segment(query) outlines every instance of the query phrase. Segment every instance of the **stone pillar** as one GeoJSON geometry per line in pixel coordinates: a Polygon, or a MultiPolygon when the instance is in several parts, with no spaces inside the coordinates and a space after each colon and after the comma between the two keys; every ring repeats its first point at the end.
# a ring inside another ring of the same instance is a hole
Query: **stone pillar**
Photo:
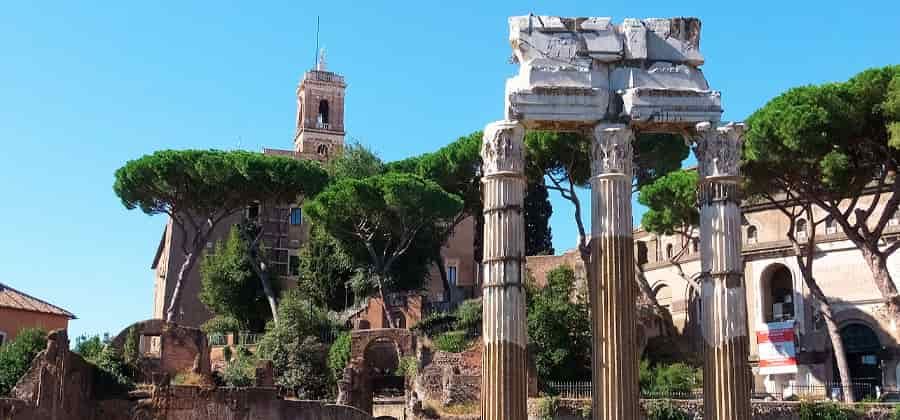
{"type": "Polygon", "coordinates": [[[635,283],[631,194],[632,184],[632,148],[633,132],[628,126],[619,124],[600,124],[594,127],[594,140],[592,150],[592,230],[591,305],[593,340],[592,346],[593,420],[637,420],[639,416],[639,391],[636,307],[637,288],[635,283]]]}
{"type": "Polygon", "coordinates": [[[698,136],[694,150],[699,163],[700,184],[698,194],[700,218],[701,268],[701,323],[704,342],[704,420],[750,420],[751,373],[748,363],[749,339],[747,333],[747,311],[741,251],[742,239],[740,197],[740,173],[741,139],[744,128],[743,124],[730,124],[718,127],[707,122],[696,125],[698,136]]]}
{"type": "Polygon", "coordinates": [[[522,208],[526,183],[524,176],[524,127],[516,121],[505,120],[489,124],[484,131],[482,154],[483,162],[484,247],[483,264],[483,338],[484,342],[482,376],[482,420],[523,420],[527,418],[526,346],[527,338],[525,313],[524,270],[525,259],[524,246],[524,223],[522,208]]]}

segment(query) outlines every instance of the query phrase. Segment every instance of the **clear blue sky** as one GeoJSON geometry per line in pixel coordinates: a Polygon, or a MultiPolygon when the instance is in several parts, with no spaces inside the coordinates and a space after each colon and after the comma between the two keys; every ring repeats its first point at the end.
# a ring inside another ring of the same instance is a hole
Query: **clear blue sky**
{"type": "MultiPolygon", "coordinates": [[[[0,201],[0,280],[77,313],[71,333],[117,331],[132,321],[150,317],[152,297],[151,262],[165,219],[125,210],[111,191],[114,170],[129,159],[163,148],[290,148],[293,131],[296,82],[314,61],[316,14],[322,18],[321,43],[328,49],[329,68],[345,75],[349,84],[346,108],[348,137],[372,146],[387,161],[429,151],[502,117],[504,79],[517,70],[509,63],[507,16],[527,13],[588,16],[637,17],[698,16],[703,20],[701,49],[707,60],[704,70],[713,87],[722,90],[726,119],[741,120],[773,96],[794,85],[840,80],[868,67],[900,63],[900,2],[892,1],[619,2],[561,1],[328,2],[283,1],[237,5],[227,2],[9,2],[0,14],[0,201]]],[[[553,231],[556,250],[570,248],[575,237],[570,208],[555,200],[553,231]]]]}

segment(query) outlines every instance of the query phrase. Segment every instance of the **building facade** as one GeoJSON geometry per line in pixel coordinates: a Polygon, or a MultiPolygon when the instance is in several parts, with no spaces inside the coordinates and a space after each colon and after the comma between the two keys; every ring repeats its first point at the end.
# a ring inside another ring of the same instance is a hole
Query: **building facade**
{"type": "Polygon", "coordinates": [[[38,328],[49,332],[56,329],[67,329],[68,322],[77,318],[71,312],[15,289],[0,282],[0,346],[15,339],[22,330],[30,328],[38,328]]]}
{"type": "MultiPolygon", "coordinates": [[[[296,130],[293,139],[293,148],[289,150],[269,148],[262,149],[264,154],[314,160],[324,163],[342,153],[345,140],[345,94],[347,86],[342,75],[328,71],[322,53],[316,68],[305,73],[296,90],[297,103],[296,130]]],[[[451,292],[445,295],[444,286],[436,266],[432,268],[424,290],[413,297],[406,293],[390,298],[387,306],[374,297],[350,319],[366,318],[374,328],[386,325],[384,310],[403,316],[403,325],[412,326],[422,317],[422,307],[439,307],[452,306],[445,296],[453,302],[479,293],[476,264],[473,253],[474,221],[469,218],[461,222],[442,251],[451,292]]],[[[206,252],[213,252],[216,242],[225,238],[233,226],[247,219],[257,221],[263,228],[263,246],[270,257],[269,265],[276,275],[279,291],[296,285],[300,263],[299,251],[309,236],[309,223],[304,219],[300,203],[259,203],[220,222],[209,238],[206,252]]],[[[158,244],[151,268],[154,272],[153,318],[160,319],[164,318],[184,258],[181,251],[182,234],[178,225],[169,220],[158,244]]],[[[177,322],[184,325],[198,327],[214,316],[199,299],[201,284],[199,264],[195,264],[183,286],[183,296],[177,322]]]]}
{"type": "MultiPolygon", "coordinates": [[[[750,358],[756,390],[777,394],[812,392],[833,393],[829,384],[839,381],[825,324],[803,278],[792,247],[786,236],[791,222],[781,211],[769,204],[744,203],[742,228],[748,328],[751,333],[750,358]],[[773,359],[769,331],[775,328],[790,332],[793,351],[782,352],[783,360],[773,359]]],[[[898,321],[884,313],[884,299],[873,281],[871,273],[860,252],[846,237],[835,221],[827,220],[817,225],[814,277],[832,306],[845,348],[853,382],[863,384],[856,392],[866,394],[899,388],[900,380],[900,351],[898,321]]],[[[669,309],[677,329],[697,344],[696,351],[700,351],[700,295],[692,283],[700,270],[699,240],[695,231],[690,239],[684,235],[658,236],[639,228],[634,231],[636,258],[660,305],[669,309]]],[[[528,257],[528,268],[539,284],[552,267],[565,264],[578,268],[581,264],[574,250],[559,256],[545,257],[528,257]]],[[[900,215],[893,215],[884,236],[887,244],[900,237],[900,215]]],[[[802,241],[809,233],[809,221],[799,220],[795,228],[798,239],[802,241]]],[[[900,258],[895,255],[888,260],[889,269],[896,283],[900,270],[900,258]]],[[[871,201],[864,196],[857,205],[865,208],[871,201]]],[[[825,214],[817,210],[815,217],[825,219],[825,214]]]]}

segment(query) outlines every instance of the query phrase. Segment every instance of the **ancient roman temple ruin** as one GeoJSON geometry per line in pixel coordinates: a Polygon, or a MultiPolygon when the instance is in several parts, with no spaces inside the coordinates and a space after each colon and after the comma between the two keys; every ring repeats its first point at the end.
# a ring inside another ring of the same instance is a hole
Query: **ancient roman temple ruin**
{"type": "Polygon", "coordinates": [[[519,72],[506,83],[505,120],[488,124],[483,138],[484,250],[484,354],[482,398],[483,420],[520,420],[526,418],[526,336],[524,304],[524,230],[522,212],[526,152],[523,141],[526,129],[578,131],[592,136],[592,262],[589,272],[593,338],[593,419],[635,420],[639,418],[638,358],[636,347],[636,298],[631,205],[633,140],[640,132],[667,132],[681,134],[695,146],[701,179],[698,195],[701,215],[702,323],[705,342],[704,418],[708,420],[749,420],[750,371],[747,364],[748,342],[740,250],[739,161],[743,124],[722,124],[720,92],[711,90],[699,66],[705,63],[699,49],[701,23],[697,18],[627,19],[617,25],[608,18],[568,18],[530,15],[509,18],[510,40],[519,72]]]}

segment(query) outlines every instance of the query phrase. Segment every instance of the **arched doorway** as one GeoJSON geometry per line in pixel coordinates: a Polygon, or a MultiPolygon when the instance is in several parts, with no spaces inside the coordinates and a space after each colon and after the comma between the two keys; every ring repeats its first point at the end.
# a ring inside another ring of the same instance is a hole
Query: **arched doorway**
{"type": "Polygon", "coordinates": [[[796,311],[795,295],[793,285],[793,277],[789,269],[785,266],[781,264],[773,264],[765,269],[761,278],[761,302],[762,320],[766,323],[787,321],[795,319],[796,311]]]}
{"type": "MultiPolygon", "coordinates": [[[[854,391],[856,399],[861,399],[875,395],[875,387],[882,387],[882,371],[881,354],[882,346],[876,333],[867,325],[860,322],[854,322],[842,327],[840,333],[850,371],[851,380],[854,384],[854,391]]],[[[836,363],[832,362],[834,378],[839,378],[836,363]]]]}
{"type": "Polygon", "coordinates": [[[398,370],[400,363],[400,357],[398,345],[393,341],[387,338],[378,338],[369,343],[365,350],[364,355],[366,366],[370,374],[372,395],[374,399],[386,397],[393,397],[402,396],[404,392],[404,377],[398,374],[398,370]]]}

